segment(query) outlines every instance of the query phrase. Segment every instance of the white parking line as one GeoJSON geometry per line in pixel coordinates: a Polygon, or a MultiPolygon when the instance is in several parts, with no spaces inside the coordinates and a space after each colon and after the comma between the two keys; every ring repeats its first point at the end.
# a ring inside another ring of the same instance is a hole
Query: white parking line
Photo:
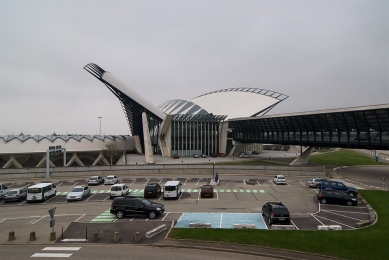
{"type": "Polygon", "coordinates": [[[299,229],[291,219],[291,222],[295,227],[298,231],[299,229]]]}
{"type": "Polygon", "coordinates": [[[219,200],[218,197],[218,192],[216,192],[217,198],[217,200],[219,200]]]}
{"type": "Polygon", "coordinates": [[[71,188],[75,186],[77,186],[75,185],[79,182],[76,182],[75,184],[70,187],[71,188]]]}
{"type": "Polygon", "coordinates": [[[187,181],[187,179],[186,179],[183,185],[186,185],[187,181]]]}
{"type": "Polygon", "coordinates": [[[6,218],[2,220],[1,219],[0,223],[6,220],[6,218]]]}
{"type": "Polygon", "coordinates": [[[33,257],[46,257],[50,258],[57,257],[69,257],[73,254],[72,253],[68,254],[64,253],[36,253],[30,256],[33,257]]]}
{"type": "Polygon", "coordinates": [[[110,199],[110,196],[108,196],[102,201],[106,201],[109,197],[110,199]]]}
{"type": "Polygon", "coordinates": [[[88,196],[90,197],[86,200],[84,201],[87,201],[91,199],[91,198],[97,194],[98,193],[93,193],[92,196],[88,196]]]}
{"type": "Polygon", "coordinates": [[[142,184],[145,186],[148,184],[149,180],[147,180],[146,183],[142,184]]]}
{"type": "Polygon", "coordinates": [[[167,214],[163,217],[162,221],[164,221],[164,220],[169,214],[169,212],[164,212],[167,214]]]}
{"type": "Polygon", "coordinates": [[[37,220],[31,223],[32,226],[34,224],[46,217],[46,215],[37,220]]]}
{"type": "Polygon", "coordinates": [[[75,220],[76,223],[79,219],[80,219],[86,215],[87,214],[83,214],[82,216],[75,220]]]}
{"type": "Polygon", "coordinates": [[[260,181],[257,181],[258,185],[260,186],[262,185],[258,182],[260,181]]]}
{"type": "Polygon", "coordinates": [[[136,180],[135,180],[130,184],[129,185],[129,186],[136,182],[136,180]]]}
{"type": "Polygon", "coordinates": [[[49,201],[56,197],[56,195],[47,200],[42,204],[44,204],[49,201]]]}
{"type": "Polygon", "coordinates": [[[79,251],[77,250],[81,249],[81,247],[46,247],[41,250],[43,250],[48,251],[46,250],[57,251],[79,251]]]}
{"type": "Polygon", "coordinates": [[[321,211],[324,212],[325,212],[336,215],[347,218],[359,221],[363,221],[362,220],[351,217],[346,216],[341,214],[338,214],[334,212],[323,210],[321,211]]]}
{"type": "Polygon", "coordinates": [[[324,226],[324,224],[312,214],[310,215],[317,220],[320,224],[324,226]]]}
{"type": "Polygon", "coordinates": [[[357,229],[351,226],[349,226],[345,224],[332,220],[321,216],[316,216],[319,218],[320,218],[330,221],[328,222],[332,222],[348,227],[353,229],[357,229]]]}

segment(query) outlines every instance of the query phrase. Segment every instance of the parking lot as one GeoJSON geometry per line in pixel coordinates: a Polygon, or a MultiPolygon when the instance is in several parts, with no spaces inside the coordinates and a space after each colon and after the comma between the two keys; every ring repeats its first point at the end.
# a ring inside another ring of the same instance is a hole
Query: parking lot
{"type": "MultiPolygon", "coordinates": [[[[157,198],[149,199],[165,204],[165,212],[156,219],[152,220],[147,218],[126,218],[118,220],[115,216],[109,213],[111,202],[108,193],[111,185],[105,185],[91,186],[91,194],[82,201],[66,202],[66,194],[78,185],[86,185],[87,178],[83,179],[53,181],[57,186],[57,196],[43,202],[28,204],[24,201],[18,202],[6,202],[0,200],[1,215],[0,225],[9,229],[49,222],[48,210],[54,207],[56,208],[56,218],[59,223],[75,222],[94,223],[153,221],[174,221],[178,227],[188,227],[187,223],[196,222],[212,222],[212,228],[230,228],[235,224],[242,224],[242,220],[246,224],[253,224],[259,229],[269,229],[270,227],[266,220],[260,215],[262,205],[269,201],[282,201],[288,208],[291,214],[292,224],[299,230],[317,230],[318,225],[339,225],[344,229],[357,229],[356,223],[370,219],[370,214],[365,205],[359,202],[357,206],[329,205],[320,205],[316,198],[317,190],[305,186],[302,179],[290,178],[286,185],[276,185],[272,182],[272,178],[250,179],[245,180],[243,176],[222,176],[219,185],[214,186],[214,198],[200,198],[200,192],[201,186],[209,182],[211,178],[174,178],[182,183],[182,193],[178,199],[166,200],[160,194],[157,198]],[[229,223],[225,225],[220,223],[220,216],[225,216],[224,223],[229,223]],[[241,217],[247,214],[247,218],[241,217]]],[[[133,194],[141,195],[146,184],[155,182],[162,185],[173,178],[145,178],[122,178],[121,183],[127,184],[133,194]]],[[[31,186],[33,183],[17,183],[8,188],[31,186]]]]}

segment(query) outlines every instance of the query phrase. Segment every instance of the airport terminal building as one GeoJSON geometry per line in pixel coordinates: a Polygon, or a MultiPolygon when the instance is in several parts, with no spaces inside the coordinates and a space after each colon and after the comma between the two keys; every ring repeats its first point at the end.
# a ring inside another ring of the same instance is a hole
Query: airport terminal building
{"type": "Polygon", "coordinates": [[[90,166],[110,164],[102,152],[108,143],[115,142],[119,147],[121,153],[115,157],[114,165],[126,165],[126,154],[131,153],[145,154],[145,158],[153,154],[159,154],[166,158],[175,155],[182,157],[191,157],[195,155],[213,156],[219,153],[237,156],[240,152],[248,150],[261,152],[264,144],[299,146],[302,153],[303,146],[312,148],[316,146],[387,150],[389,146],[389,104],[364,107],[298,113],[270,116],[266,115],[271,109],[289,96],[269,90],[254,88],[230,88],[209,92],[189,100],[183,99],[172,99],[155,106],[111,74],[95,64],[90,63],[83,68],[105,85],[119,100],[129,127],[129,134],[121,136],[105,135],[63,135],[33,136],[21,134],[17,136],[11,135],[0,136],[0,168],[18,168],[45,167],[47,149],[51,146],[60,146],[66,149],[67,157],[63,163],[60,155],[50,157],[50,166],[90,166]]]}

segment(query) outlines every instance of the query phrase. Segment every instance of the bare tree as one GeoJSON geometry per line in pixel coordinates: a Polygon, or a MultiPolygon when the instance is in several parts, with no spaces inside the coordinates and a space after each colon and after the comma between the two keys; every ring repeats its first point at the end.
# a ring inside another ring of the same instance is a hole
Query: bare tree
{"type": "Polygon", "coordinates": [[[117,155],[118,155],[120,151],[119,146],[116,142],[111,142],[106,144],[103,150],[103,155],[108,158],[110,159],[110,164],[111,166],[113,162],[113,158],[117,155]]]}

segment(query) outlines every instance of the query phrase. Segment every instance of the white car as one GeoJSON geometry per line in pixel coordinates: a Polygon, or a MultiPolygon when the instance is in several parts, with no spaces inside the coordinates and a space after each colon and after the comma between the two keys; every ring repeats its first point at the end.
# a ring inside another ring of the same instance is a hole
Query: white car
{"type": "Polygon", "coordinates": [[[241,153],[240,156],[240,158],[248,158],[251,156],[249,154],[245,153],[241,153]]]}
{"type": "Polygon", "coordinates": [[[110,193],[110,199],[114,199],[116,197],[124,197],[128,195],[129,193],[129,187],[125,184],[113,184],[115,185],[111,186],[110,193]]]}
{"type": "Polygon", "coordinates": [[[118,183],[118,177],[113,175],[110,175],[106,177],[104,181],[104,184],[114,184],[118,183]]]}
{"type": "Polygon", "coordinates": [[[86,196],[90,195],[90,188],[87,186],[77,186],[73,188],[73,190],[69,193],[68,193],[66,197],[67,201],[78,200],[83,200],[86,196]]]}
{"type": "Polygon", "coordinates": [[[278,185],[279,184],[285,184],[287,183],[285,177],[282,175],[275,175],[273,179],[274,183],[278,185]]]}

